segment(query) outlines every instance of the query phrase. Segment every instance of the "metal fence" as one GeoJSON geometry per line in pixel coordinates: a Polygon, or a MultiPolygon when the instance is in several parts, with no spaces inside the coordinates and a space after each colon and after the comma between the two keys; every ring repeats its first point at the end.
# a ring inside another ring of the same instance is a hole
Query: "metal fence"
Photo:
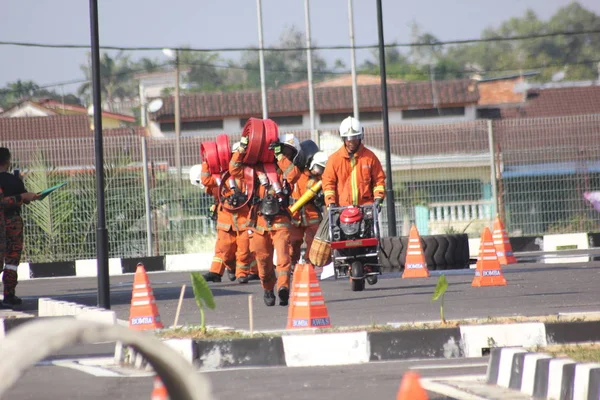
{"type": "MultiPolygon", "coordinates": [[[[413,222],[422,234],[465,232],[477,237],[498,213],[512,236],[558,233],[599,231],[598,217],[582,196],[585,191],[600,190],[600,115],[572,117],[465,122],[442,124],[407,124],[390,126],[391,158],[398,232],[405,235],[413,222]]],[[[213,199],[188,182],[188,171],[191,166],[200,162],[199,149],[201,141],[214,139],[214,135],[181,138],[182,180],[177,179],[175,138],[105,137],[106,214],[109,233],[109,256],[114,257],[134,257],[148,254],[159,255],[212,251],[215,242],[214,225],[207,215],[213,199]],[[147,143],[147,163],[143,162],[143,140],[147,143]],[[149,196],[151,220],[146,211],[146,192],[149,196]]],[[[69,184],[44,200],[25,206],[26,239],[24,260],[38,262],[95,258],[96,199],[93,138],[0,142],[11,149],[15,165],[22,169],[28,191],[37,191],[63,181],[69,184]]],[[[366,129],[365,141],[385,165],[382,126],[373,126],[366,129]]],[[[335,131],[319,131],[321,148],[330,154],[342,144],[335,131]]],[[[300,140],[310,138],[310,131],[295,132],[300,140]]],[[[387,213],[383,210],[383,230],[387,232],[387,213]]],[[[240,137],[237,132],[232,134],[232,142],[240,137]]]]}

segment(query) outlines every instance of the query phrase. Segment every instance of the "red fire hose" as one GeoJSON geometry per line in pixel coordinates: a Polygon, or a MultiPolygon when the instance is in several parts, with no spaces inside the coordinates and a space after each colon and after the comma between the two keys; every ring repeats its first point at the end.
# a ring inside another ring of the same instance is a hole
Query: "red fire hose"
{"type": "Polygon", "coordinates": [[[220,172],[228,171],[229,167],[229,163],[231,158],[231,149],[230,145],[229,138],[226,134],[222,134],[217,136],[216,140],[216,144],[217,150],[220,166],[220,172]]]}
{"type": "Polygon", "coordinates": [[[270,144],[278,139],[279,136],[277,123],[270,119],[263,120],[265,133],[265,141],[264,139],[261,161],[264,163],[273,163],[275,158],[274,152],[269,149],[270,144]]]}
{"type": "Polygon", "coordinates": [[[200,147],[201,159],[207,162],[209,168],[209,172],[213,175],[220,175],[221,170],[217,148],[217,144],[214,142],[202,142],[200,147]]]}
{"type": "Polygon", "coordinates": [[[254,165],[261,160],[261,151],[263,150],[264,134],[264,127],[263,120],[255,118],[250,118],[245,125],[242,132],[243,137],[248,137],[248,145],[243,162],[247,165],[254,165]]]}

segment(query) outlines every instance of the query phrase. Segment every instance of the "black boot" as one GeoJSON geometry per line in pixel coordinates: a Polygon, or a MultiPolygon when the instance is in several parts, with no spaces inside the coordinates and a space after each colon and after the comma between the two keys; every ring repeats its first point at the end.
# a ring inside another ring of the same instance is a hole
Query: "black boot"
{"type": "Polygon", "coordinates": [[[204,279],[208,282],[221,282],[222,280],[222,279],[221,275],[218,274],[213,272],[209,272],[203,275],[204,279]]]}
{"type": "Polygon", "coordinates": [[[249,281],[256,281],[260,279],[258,274],[249,274],[248,277],[249,281]]]}
{"type": "Polygon", "coordinates": [[[280,306],[287,306],[289,301],[289,289],[286,287],[282,287],[278,289],[279,302],[280,306]]]}
{"type": "Polygon", "coordinates": [[[234,281],[236,280],[235,270],[233,270],[227,269],[227,273],[229,280],[233,282],[234,281]]]}
{"type": "Polygon", "coordinates": [[[276,301],[275,295],[273,290],[265,290],[264,293],[264,301],[267,306],[274,306],[276,301]]]}
{"type": "Polygon", "coordinates": [[[12,307],[16,305],[21,305],[22,303],[22,299],[13,294],[14,295],[5,295],[3,300],[2,305],[8,307],[12,307]]]}
{"type": "Polygon", "coordinates": [[[240,276],[237,280],[239,284],[247,284],[249,280],[248,276],[240,276]]]}

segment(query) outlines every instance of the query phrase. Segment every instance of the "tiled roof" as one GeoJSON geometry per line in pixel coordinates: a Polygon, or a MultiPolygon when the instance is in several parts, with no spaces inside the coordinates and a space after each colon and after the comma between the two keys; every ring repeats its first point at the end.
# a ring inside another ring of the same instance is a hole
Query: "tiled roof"
{"type": "Polygon", "coordinates": [[[540,89],[529,90],[526,102],[523,104],[513,108],[506,108],[501,110],[501,114],[502,118],[524,118],[547,117],[595,114],[600,114],[600,84],[595,86],[540,89]]]}
{"type": "MultiPolygon", "coordinates": [[[[314,88],[316,88],[346,86],[352,86],[352,74],[346,74],[335,78],[315,83],[313,84],[314,88]]],[[[357,86],[372,85],[380,85],[381,80],[379,75],[357,74],[357,86]]],[[[291,89],[308,88],[308,80],[303,80],[305,81],[296,82],[281,86],[280,89],[291,89]]],[[[403,83],[403,80],[388,78],[386,81],[388,85],[392,84],[403,83]]]]}
{"type": "Polygon", "coordinates": [[[515,92],[515,85],[520,82],[524,82],[521,77],[502,80],[484,81],[478,83],[478,88],[480,96],[478,104],[481,105],[495,105],[511,103],[519,103],[523,101],[524,97],[524,93],[515,92]]]}
{"type": "MultiPolygon", "coordinates": [[[[226,117],[237,117],[260,116],[262,112],[260,91],[204,93],[180,97],[182,121],[220,119],[226,117]]],[[[432,82],[424,81],[388,85],[388,105],[390,109],[433,108],[432,82]]],[[[475,82],[468,80],[435,81],[434,86],[438,106],[452,106],[478,103],[479,94],[475,82]]],[[[268,109],[270,115],[290,115],[307,113],[309,109],[308,90],[304,89],[272,90],[268,92],[268,109]]],[[[342,112],[352,110],[352,87],[327,87],[315,89],[315,107],[318,112],[342,112]]],[[[365,111],[381,109],[381,94],[379,85],[358,86],[359,107],[365,111]]],[[[168,121],[173,120],[174,110],[173,97],[164,98],[164,106],[150,117],[155,120],[168,121]]]]}
{"type": "Polygon", "coordinates": [[[86,137],[92,136],[89,126],[88,115],[74,115],[64,116],[33,117],[13,118],[0,118],[0,141],[14,141],[65,138],[86,137]]]}
{"type": "Polygon", "coordinates": [[[103,129],[103,136],[149,136],[147,129],[143,127],[139,126],[132,126],[130,127],[123,127],[117,128],[103,129]]]}
{"type": "MultiPolygon", "coordinates": [[[[53,110],[67,110],[88,115],[88,111],[86,107],[75,105],[70,104],[66,104],[50,99],[41,100],[37,103],[43,107],[53,110]]],[[[107,118],[111,118],[122,121],[129,122],[135,122],[135,117],[127,115],[116,113],[111,112],[104,110],[102,112],[103,117],[107,118]]]]}

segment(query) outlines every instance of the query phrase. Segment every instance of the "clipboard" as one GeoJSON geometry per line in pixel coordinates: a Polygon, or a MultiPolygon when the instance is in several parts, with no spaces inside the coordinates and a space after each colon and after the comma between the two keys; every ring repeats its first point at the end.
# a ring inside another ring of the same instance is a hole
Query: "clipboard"
{"type": "Polygon", "coordinates": [[[37,193],[37,194],[41,196],[36,200],[42,200],[54,191],[66,185],[68,183],[64,182],[59,184],[58,184],[46,189],[42,191],[37,193]]]}

